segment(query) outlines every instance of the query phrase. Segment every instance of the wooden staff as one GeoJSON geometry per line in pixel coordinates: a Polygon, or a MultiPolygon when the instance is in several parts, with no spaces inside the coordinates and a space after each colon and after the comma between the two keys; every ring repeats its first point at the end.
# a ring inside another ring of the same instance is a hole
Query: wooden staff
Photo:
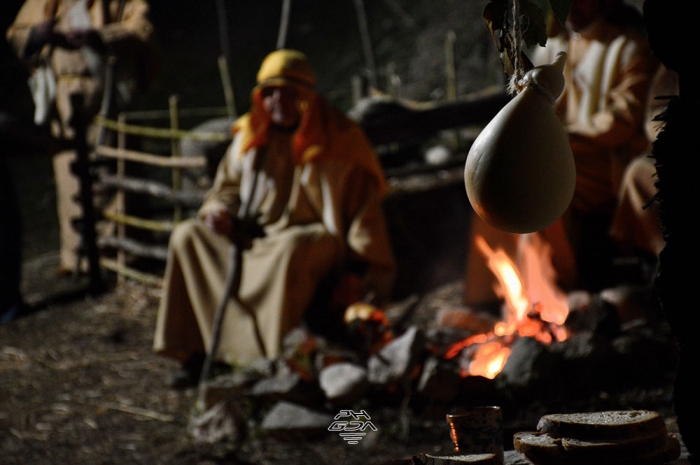
{"type": "Polygon", "coordinates": [[[243,251],[251,247],[253,237],[262,237],[261,228],[257,227],[255,215],[251,214],[251,205],[256,191],[260,161],[258,156],[253,171],[253,181],[247,198],[242,203],[237,216],[240,221],[235,222],[232,233],[232,246],[228,270],[223,293],[215,314],[212,331],[212,339],[210,348],[206,356],[199,380],[198,388],[199,392],[199,400],[203,399],[203,388],[209,374],[213,360],[219,347],[222,325],[229,299],[235,299],[241,307],[252,318],[254,329],[254,335],[260,351],[264,358],[267,354],[256,316],[253,310],[247,307],[239,298],[239,292],[242,275],[242,257],[243,251]]]}

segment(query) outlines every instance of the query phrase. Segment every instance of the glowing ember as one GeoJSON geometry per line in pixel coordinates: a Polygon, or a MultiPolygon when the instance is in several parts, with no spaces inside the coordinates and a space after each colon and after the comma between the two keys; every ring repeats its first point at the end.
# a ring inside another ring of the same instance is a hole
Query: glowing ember
{"type": "Polygon", "coordinates": [[[500,372],[505,364],[507,359],[511,352],[510,348],[503,346],[500,342],[494,341],[482,345],[477,349],[469,366],[469,373],[472,375],[481,376],[492,379],[500,372]]]}
{"type": "Polygon", "coordinates": [[[510,345],[516,337],[532,337],[543,343],[550,344],[553,340],[562,341],[569,337],[568,331],[563,326],[569,312],[566,295],[556,286],[556,276],[551,261],[551,248],[537,233],[520,235],[517,263],[501,249],[492,250],[482,236],[476,236],[476,245],[487,259],[487,263],[498,281],[494,291],[503,298],[502,320],[496,324],[492,333],[474,335],[451,346],[444,356],[449,359],[461,354],[469,361],[462,366],[462,376],[477,375],[492,379],[502,370],[511,352],[510,345]]]}

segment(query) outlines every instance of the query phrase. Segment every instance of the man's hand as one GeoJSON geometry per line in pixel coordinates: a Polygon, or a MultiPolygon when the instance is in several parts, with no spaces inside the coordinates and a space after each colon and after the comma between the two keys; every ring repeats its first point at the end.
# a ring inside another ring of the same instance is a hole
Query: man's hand
{"type": "Polygon", "coordinates": [[[80,29],[69,31],[65,36],[68,43],[72,48],[79,48],[83,46],[87,46],[98,52],[104,52],[105,47],[99,34],[96,29],[80,29]]]}
{"type": "Polygon", "coordinates": [[[63,48],[74,48],[69,43],[65,34],[55,31],[54,28],[56,21],[52,19],[49,19],[36,24],[31,29],[30,38],[24,52],[25,56],[29,57],[38,52],[47,44],[63,48]]]}
{"type": "Polygon", "coordinates": [[[222,209],[223,210],[218,210],[206,212],[204,218],[204,222],[209,230],[216,234],[230,237],[232,233],[233,218],[230,212],[222,209]]]}
{"type": "Polygon", "coordinates": [[[55,24],[55,20],[50,19],[40,22],[33,26],[33,33],[40,39],[45,43],[52,43],[51,39],[55,34],[53,30],[55,24]]]}

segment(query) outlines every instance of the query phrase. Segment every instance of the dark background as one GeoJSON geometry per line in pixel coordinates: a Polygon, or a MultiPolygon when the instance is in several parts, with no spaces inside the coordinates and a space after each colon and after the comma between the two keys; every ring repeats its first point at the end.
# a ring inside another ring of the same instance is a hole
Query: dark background
{"type": "MultiPolygon", "coordinates": [[[[130,110],[167,110],[170,96],[177,96],[180,108],[198,108],[225,107],[225,98],[217,60],[223,52],[222,31],[227,31],[230,73],[234,90],[237,114],[245,113],[249,104],[249,95],[260,63],[265,55],[276,48],[283,1],[224,0],[225,20],[222,29],[216,0],[150,0],[150,16],[155,27],[162,58],[162,65],[150,88],[132,103],[130,110]]],[[[400,97],[422,101],[443,99],[445,95],[445,41],[449,29],[456,32],[457,75],[460,94],[498,82],[503,77],[494,47],[481,18],[482,3],[471,0],[448,0],[440,2],[393,0],[365,2],[379,85],[385,87],[385,69],[393,65],[401,81],[400,97]]],[[[316,70],[319,90],[340,109],[347,110],[352,106],[352,77],[367,73],[355,3],[351,0],[293,0],[285,46],[305,51],[316,70]]],[[[6,164],[16,182],[24,226],[23,255],[27,259],[57,250],[58,245],[53,178],[50,159],[35,149],[5,145],[2,149],[6,164]]],[[[21,6],[23,0],[3,0],[0,4],[0,26],[4,39],[0,43],[0,110],[31,123],[33,106],[26,82],[28,74],[7,46],[3,35],[21,6]]],[[[181,127],[187,129],[198,121],[184,121],[181,127]]],[[[148,124],[167,125],[167,120],[148,124]]]]}
{"type": "MultiPolygon", "coordinates": [[[[458,96],[503,82],[503,73],[494,45],[481,16],[487,0],[373,0],[364,2],[380,89],[386,89],[386,69],[393,66],[400,81],[400,97],[423,102],[445,99],[446,74],[445,45],[448,32],[455,31],[455,56],[458,96]]],[[[216,0],[151,0],[151,19],[155,27],[163,63],[149,90],[132,103],[130,110],[167,110],[170,96],[178,96],[180,108],[224,108],[225,100],[217,59],[223,52],[219,12],[216,0]]],[[[316,70],[319,90],[342,111],[352,107],[352,78],[367,72],[354,0],[292,0],[286,47],[305,51],[316,70]]],[[[276,48],[283,0],[224,0],[226,38],[229,49],[229,67],[238,115],[246,111],[258,68],[264,56],[276,48]]],[[[8,146],[0,148],[15,181],[24,224],[24,257],[29,258],[56,250],[58,246],[54,190],[50,159],[37,151],[8,146]]],[[[33,106],[26,83],[27,73],[10,51],[4,39],[4,33],[22,4],[22,0],[1,0],[0,5],[0,29],[4,32],[0,45],[0,111],[31,121],[33,106]]],[[[198,122],[187,121],[180,126],[185,130],[198,122]]],[[[627,0],[640,8],[643,0],[627,0]]]]}

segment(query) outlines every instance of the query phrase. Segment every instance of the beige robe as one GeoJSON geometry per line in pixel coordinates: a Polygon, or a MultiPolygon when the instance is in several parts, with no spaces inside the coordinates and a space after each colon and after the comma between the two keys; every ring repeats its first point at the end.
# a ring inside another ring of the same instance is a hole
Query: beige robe
{"type": "MultiPolygon", "coordinates": [[[[382,209],[382,201],[373,178],[364,171],[342,160],[333,159],[296,166],[292,165],[289,135],[272,135],[268,148],[248,150],[240,159],[235,156],[241,137],[236,137],[220,165],[212,188],[200,210],[202,216],[207,210],[225,208],[235,215],[243,202],[250,202],[253,211],[260,214],[259,224],[264,225],[265,237],[254,240],[252,248],[243,253],[242,277],[238,299],[229,299],[216,358],[230,364],[244,364],[262,356],[273,357],[279,355],[283,336],[300,322],[322,278],[352,261],[368,262],[367,288],[386,295],[390,292],[395,265],[382,209]],[[257,183],[253,189],[253,163],[261,163],[257,183]],[[259,346],[254,335],[256,323],[262,336],[265,351],[259,346]]],[[[192,219],[178,226],[172,235],[154,341],[154,350],[159,354],[184,361],[194,354],[210,350],[212,342],[211,332],[216,310],[222,297],[231,250],[229,239],[212,234],[200,219],[192,219]]]]}
{"type": "Polygon", "coordinates": [[[569,135],[577,170],[576,189],[571,206],[579,212],[611,213],[615,206],[624,170],[629,162],[649,148],[649,143],[644,131],[646,106],[651,82],[658,65],[645,40],[636,31],[623,29],[605,21],[598,21],[579,34],[573,33],[566,39],[559,37],[549,39],[546,47],[538,49],[532,58],[535,64],[551,63],[559,50],[565,50],[567,54],[564,91],[557,101],[556,110],[569,135]]]}
{"type": "MultiPolygon", "coordinates": [[[[89,1],[89,20],[93,28],[97,30],[109,53],[117,57],[118,102],[127,103],[143,76],[152,72],[146,70],[154,65],[153,27],[148,17],[148,3],[143,0],[126,0],[121,21],[116,22],[120,0],[109,0],[110,20],[106,22],[103,13],[102,0],[89,1]]],[[[83,116],[89,124],[100,109],[103,92],[104,57],[97,57],[88,50],[69,50],[57,47],[51,51],[50,62],[57,80],[55,110],[51,124],[52,133],[55,137],[69,141],[75,136],[70,122],[74,112],[70,102],[71,93],[83,96],[84,111],[83,116]]],[[[76,158],[75,150],[64,150],[53,157],[60,236],[61,265],[67,269],[75,269],[80,236],[72,226],[73,219],[82,216],[82,208],[76,200],[79,190],[79,179],[71,172],[71,164],[76,158]]],[[[50,53],[50,47],[46,46],[36,53],[27,55],[26,48],[30,38],[31,28],[46,19],[45,12],[51,0],[27,0],[20,9],[13,23],[6,32],[7,40],[17,55],[31,71],[35,68],[40,58],[50,53]]],[[[73,28],[69,12],[80,0],[59,0],[55,18],[55,30],[65,32],[73,28]]],[[[98,129],[90,123],[87,136],[88,148],[95,144],[98,129]]],[[[99,210],[109,202],[108,198],[97,199],[99,210]]]]}
{"type": "MultiPolygon", "coordinates": [[[[658,203],[652,201],[657,192],[656,185],[656,164],[650,153],[645,153],[629,163],[623,178],[617,207],[611,223],[610,235],[630,252],[642,251],[657,257],[665,245],[660,223],[658,203]]],[[[650,93],[647,112],[646,133],[650,143],[654,142],[662,123],[654,119],[668,106],[668,98],[679,94],[678,74],[661,65],[655,76],[650,93]]]]}

